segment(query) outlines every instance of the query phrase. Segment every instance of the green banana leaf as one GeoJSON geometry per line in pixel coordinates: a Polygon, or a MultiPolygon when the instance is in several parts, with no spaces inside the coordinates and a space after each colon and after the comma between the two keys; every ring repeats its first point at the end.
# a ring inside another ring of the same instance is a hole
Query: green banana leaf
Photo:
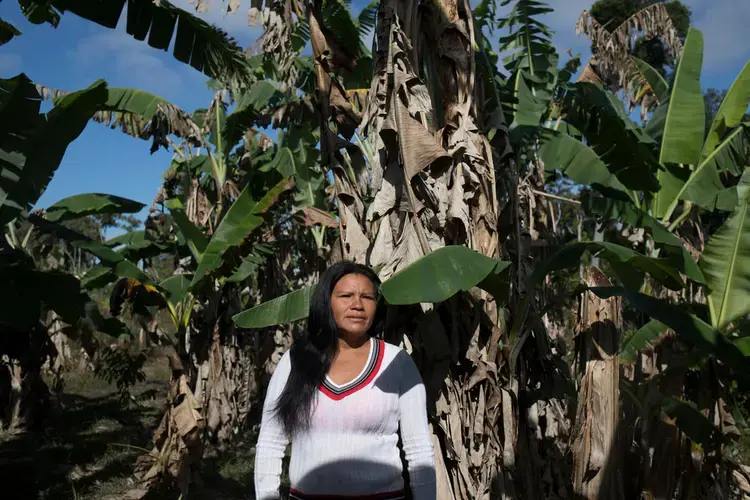
{"type": "Polygon", "coordinates": [[[240,265],[235,268],[231,275],[226,278],[226,281],[232,283],[239,283],[243,282],[251,276],[255,276],[262,266],[266,263],[268,258],[274,254],[274,245],[271,243],[256,243],[253,247],[249,255],[243,256],[240,265]]]}
{"type": "Polygon", "coordinates": [[[21,32],[11,24],[0,18],[0,46],[1,46],[8,42],[16,36],[21,35],[21,32]]]}
{"type": "Polygon", "coordinates": [[[661,74],[648,63],[634,56],[630,56],[630,58],[634,63],[637,69],[648,83],[660,103],[665,101],[669,95],[669,88],[668,84],[661,74]]]}
{"type": "MultiPolygon", "coordinates": [[[[448,299],[460,291],[468,290],[475,286],[482,288],[501,301],[506,297],[509,284],[508,275],[509,263],[492,259],[463,246],[449,246],[437,250],[419,259],[383,282],[381,288],[382,295],[389,304],[400,305],[424,303],[437,303],[448,299]]],[[[245,328],[259,328],[286,323],[306,318],[309,311],[309,301],[314,289],[314,285],[269,301],[237,315],[233,319],[238,326],[245,328]]]]}
{"type": "Polygon", "coordinates": [[[659,161],[662,165],[667,163],[684,164],[699,164],[705,129],[705,105],[700,85],[700,80],[703,57],[703,34],[694,28],[690,28],[676,72],[671,94],[666,120],[659,161]]]}
{"type": "Polygon", "coordinates": [[[540,284],[546,275],[559,270],[577,266],[583,254],[588,251],[600,258],[607,260],[616,275],[627,289],[639,289],[643,283],[644,273],[648,273],[652,278],[673,290],[680,290],[685,286],[679,272],[674,266],[670,259],[649,258],[629,248],[612,243],[604,242],[576,242],[562,247],[542,264],[536,268],[532,277],[532,283],[540,284]]]}
{"type": "Polygon", "coordinates": [[[532,90],[532,86],[530,82],[531,78],[526,70],[520,70],[516,77],[516,95],[517,101],[516,110],[513,121],[510,128],[512,130],[520,126],[538,127],[541,121],[542,116],[546,110],[551,96],[548,92],[544,91],[537,92],[532,90]]]}
{"type": "Polygon", "coordinates": [[[313,166],[317,163],[319,153],[316,149],[307,147],[303,144],[299,144],[294,153],[290,147],[279,147],[272,161],[262,168],[266,170],[276,170],[284,176],[294,176],[296,187],[295,199],[297,210],[308,206],[321,208],[325,206],[324,193],[324,176],[320,173],[313,170],[313,166]]]}
{"type": "MultiPolygon", "coordinates": [[[[238,143],[246,131],[255,124],[255,120],[261,117],[261,111],[269,106],[275,106],[281,99],[283,95],[274,85],[269,82],[264,80],[256,83],[246,92],[242,93],[239,98],[235,109],[226,119],[226,125],[223,132],[225,137],[226,144],[232,146],[238,143]]],[[[228,155],[228,150],[224,152],[228,155]]]]}
{"type": "Polygon", "coordinates": [[[652,345],[658,339],[661,334],[667,330],[667,326],[656,320],[652,320],[635,332],[633,335],[623,342],[620,348],[620,359],[624,361],[633,361],[636,359],[638,352],[652,345]]]}
{"type": "Polygon", "coordinates": [[[106,82],[99,80],[86,89],[66,95],[45,115],[38,115],[33,112],[39,106],[38,102],[29,104],[27,100],[39,97],[29,79],[23,74],[11,80],[0,81],[0,87],[11,90],[0,101],[0,158],[2,173],[0,177],[0,227],[4,225],[34,205],[46,188],[60,164],[69,144],[78,137],[98,108],[107,98],[106,82]],[[29,121],[34,122],[30,131],[27,127],[29,121]]]}
{"type": "MultiPolygon", "coordinates": [[[[231,87],[243,87],[253,81],[251,72],[243,50],[227,33],[192,14],[176,7],[166,0],[155,2],[151,0],[128,0],[125,27],[127,33],[137,40],[146,40],[151,47],[158,50],[168,50],[173,46],[173,54],[176,59],[231,87]]],[[[24,0],[30,4],[45,5],[51,4],[63,14],[67,11],[111,29],[116,28],[126,2],[122,0],[115,0],[103,2],[83,0],[24,0]]]]}
{"type": "Polygon", "coordinates": [[[90,215],[96,215],[130,213],[136,213],[142,210],[146,206],[139,202],[113,195],[97,193],[89,193],[71,196],[57,202],[46,209],[46,216],[48,220],[55,222],[61,222],[90,215]]]}
{"type": "Polygon", "coordinates": [[[23,14],[30,23],[38,24],[48,23],[56,28],[58,26],[60,19],[60,15],[55,8],[50,5],[48,1],[34,0],[19,0],[19,5],[23,14]]]}
{"type": "MultiPolygon", "coordinates": [[[[705,129],[705,105],[700,85],[700,79],[703,56],[703,36],[700,31],[690,28],[676,73],[665,118],[659,161],[663,167],[669,164],[697,165],[700,161],[705,129]]],[[[669,171],[661,169],[657,175],[661,188],[655,197],[652,209],[656,217],[665,217],[676,198],[682,186],[680,175],[674,175],[669,171]]]]}
{"type": "Polygon", "coordinates": [[[314,285],[290,293],[277,298],[254,307],[248,310],[233,316],[233,320],[238,327],[245,328],[263,328],[276,325],[289,323],[306,318],[309,312],[310,300],[315,289],[314,285]]]}
{"type": "Polygon", "coordinates": [[[142,90],[129,88],[110,88],[108,91],[108,98],[101,110],[123,112],[135,114],[145,121],[150,121],[155,115],[159,105],[170,103],[161,97],[142,90]]]}
{"type": "Polygon", "coordinates": [[[176,304],[182,301],[188,293],[191,280],[188,275],[174,275],[160,282],[159,287],[167,291],[167,297],[172,304],[176,304]]]}
{"type": "Polygon", "coordinates": [[[702,153],[703,160],[710,155],[714,149],[721,141],[729,130],[740,124],[747,110],[750,99],[750,61],[748,61],[743,68],[730,88],[722,102],[713,121],[704,145],[702,153]]]}
{"type": "Polygon", "coordinates": [[[702,320],[685,312],[678,306],[665,301],[644,294],[628,291],[621,287],[593,287],[589,289],[598,296],[605,299],[615,296],[623,296],[633,308],[642,312],[673,330],[680,340],[695,349],[701,350],[707,355],[713,355],[735,371],[736,375],[750,381],[750,376],[746,376],[747,368],[747,359],[739,348],[731,342],[723,335],[702,320]]]}
{"type": "Polygon", "coordinates": [[[625,188],[608,169],[605,163],[601,161],[596,153],[580,141],[569,135],[554,131],[547,130],[543,135],[538,153],[546,171],[553,171],[558,170],[578,184],[590,185],[598,184],[620,190],[625,188]]]}
{"type": "Polygon", "coordinates": [[[282,194],[294,187],[289,177],[283,179],[266,193],[262,199],[256,202],[251,197],[249,185],[245,187],[219,224],[201,256],[200,263],[192,282],[191,286],[195,286],[208,274],[221,264],[223,254],[231,248],[240,245],[250,233],[262,224],[263,220],[261,215],[274,205],[282,194]]]}
{"type": "Polygon", "coordinates": [[[655,192],[660,188],[655,174],[659,164],[653,153],[653,139],[633,123],[626,114],[622,103],[612,94],[599,85],[591,83],[575,83],[562,102],[563,111],[566,115],[566,121],[582,133],[588,146],[597,154],[599,158],[626,188],[634,190],[655,192]]]}
{"type": "Polygon", "coordinates": [[[662,401],[662,408],[667,415],[675,420],[675,425],[693,441],[709,448],[713,447],[717,443],[725,441],[720,430],[720,429],[713,425],[703,413],[698,410],[694,403],[688,401],[684,401],[673,397],[665,397],[662,401]]]}
{"type": "Polygon", "coordinates": [[[461,291],[467,291],[473,287],[477,286],[491,293],[503,294],[502,289],[498,284],[504,271],[511,263],[496,260],[463,246],[447,246],[434,251],[420,258],[385,281],[381,285],[381,291],[388,304],[405,305],[423,303],[436,303],[444,301],[461,291]]]}
{"type": "Polygon", "coordinates": [[[170,210],[170,214],[174,220],[183,236],[188,247],[196,261],[200,263],[203,253],[206,249],[209,243],[208,239],[199,228],[192,223],[187,216],[180,200],[175,198],[166,201],[165,206],[170,210]]]}
{"type": "Polygon", "coordinates": [[[136,230],[119,235],[104,242],[104,245],[114,249],[126,259],[132,262],[136,263],[144,259],[158,256],[169,251],[172,247],[171,243],[157,241],[147,237],[146,230],[136,230]]]}
{"type": "Polygon", "coordinates": [[[678,192],[673,204],[681,199],[688,200],[703,208],[713,211],[719,207],[719,196],[726,189],[720,178],[721,172],[728,172],[734,175],[741,175],[746,160],[747,136],[747,128],[743,125],[734,129],[708,156],[704,158],[678,192]]]}
{"type": "Polygon", "coordinates": [[[729,323],[750,312],[750,170],[746,170],[737,188],[739,203],[734,212],[719,230],[715,232],[707,243],[701,258],[700,265],[706,278],[710,291],[707,298],[714,328],[721,330],[729,323]]]}
{"type": "Polygon", "coordinates": [[[81,279],[81,285],[85,288],[91,290],[102,288],[117,280],[117,276],[108,266],[97,264],[88,270],[81,279]]]}
{"type": "Polygon", "coordinates": [[[665,228],[663,224],[643,211],[626,202],[612,204],[610,199],[585,194],[582,198],[582,202],[587,214],[594,214],[607,219],[615,220],[639,228],[643,228],[652,238],[657,249],[661,250],[666,258],[681,272],[691,279],[699,283],[705,283],[705,278],[700,268],[678,238],[665,228]]]}
{"type": "MultiPolygon", "coordinates": [[[[59,271],[41,271],[19,264],[0,267],[0,279],[4,285],[0,289],[0,325],[14,329],[27,332],[39,322],[42,308],[46,307],[58,313],[63,321],[75,325],[81,317],[85,316],[84,302],[82,300],[80,282],[72,275],[59,271]]],[[[3,327],[3,334],[7,333],[3,327]]]]}
{"type": "Polygon", "coordinates": [[[134,278],[143,283],[151,284],[152,280],[135,264],[127,259],[121,254],[104,244],[87,237],[54,222],[45,219],[34,214],[30,214],[27,219],[42,231],[51,234],[64,240],[74,246],[90,253],[100,259],[102,265],[108,267],[116,276],[134,278]]]}

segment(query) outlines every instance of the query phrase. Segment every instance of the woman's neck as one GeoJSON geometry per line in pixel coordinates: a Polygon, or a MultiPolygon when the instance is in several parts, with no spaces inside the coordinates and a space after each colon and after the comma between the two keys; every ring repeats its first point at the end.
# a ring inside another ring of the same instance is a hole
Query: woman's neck
{"type": "Polygon", "coordinates": [[[340,334],[338,338],[338,347],[339,351],[346,350],[356,350],[364,347],[368,342],[370,340],[368,336],[362,337],[351,338],[340,334]]]}

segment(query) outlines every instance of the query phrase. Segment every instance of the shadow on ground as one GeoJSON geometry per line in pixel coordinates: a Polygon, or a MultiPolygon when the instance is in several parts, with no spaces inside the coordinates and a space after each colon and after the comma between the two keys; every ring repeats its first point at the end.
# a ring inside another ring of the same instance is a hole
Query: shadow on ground
{"type": "MultiPolygon", "coordinates": [[[[129,407],[119,401],[116,387],[86,371],[71,371],[66,374],[65,387],[55,407],[49,409],[38,431],[12,436],[0,434],[0,497],[16,500],[119,500],[126,498],[125,493],[133,488],[132,473],[136,458],[151,447],[152,434],[163,414],[170,370],[162,357],[149,358],[144,368],[148,380],[133,387],[130,392],[137,399],[151,392],[156,396],[129,407]]],[[[254,500],[253,472],[255,433],[249,428],[233,447],[217,456],[206,456],[201,463],[201,474],[186,500],[254,500]]]]}
{"type": "Polygon", "coordinates": [[[152,431],[160,416],[166,387],[164,379],[136,386],[135,395],[154,390],[161,398],[141,403],[138,407],[127,408],[118,400],[115,388],[87,373],[73,375],[72,386],[59,397],[59,407],[49,409],[39,430],[14,436],[3,436],[0,442],[0,482],[11,489],[9,499],[54,499],[105,498],[110,494],[105,490],[127,485],[127,477],[140,450],[133,447],[147,448],[152,431]]]}

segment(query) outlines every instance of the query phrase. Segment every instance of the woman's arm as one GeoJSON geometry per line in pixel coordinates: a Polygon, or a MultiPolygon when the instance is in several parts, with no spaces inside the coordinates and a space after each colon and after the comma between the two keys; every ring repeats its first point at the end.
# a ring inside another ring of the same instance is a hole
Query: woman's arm
{"type": "Polygon", "coordinates": [[[409,477],[414,500],[436,500],[436,479],[434,459],[434,451],[429,429],[426,407],[426,394],[423,382],[414,362],[406,352],[402,351],[397,355],[403,358],[401,363],[402,369],[400,400],[400,428],[402,444],[408,466],[409,477]]]}
{"type": "Polygon", "coordinates": [[[283,390],[289,375],[291,367],[289,350],[282,357],[271,378],[264,403],[260,431],[256,447],[254,474],[256,500],[279,500],[280,477],[282,470],[282,461],[289,439],[275,413],[276,402],[283,390]]]}

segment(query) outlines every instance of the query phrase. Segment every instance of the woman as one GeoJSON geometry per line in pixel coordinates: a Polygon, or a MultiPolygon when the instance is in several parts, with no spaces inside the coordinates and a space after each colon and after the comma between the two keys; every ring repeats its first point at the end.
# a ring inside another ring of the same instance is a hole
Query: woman
{"type": "Polygon", "coordinates": [[[307,331],[281,359],[269,383],[256,450],[254,475],[257,500],[278,500],[282,459],[287,445],[291,439],[291,457],[289,473],[292,499],[368,499],[393,500],[406,498],[398,440],[400,434],[414,500],[436,500],[433,448],[428,427],[424,386],[413,360],[406,352],[375,337],[379,330],[378,297],[379,278],[369,267],[341,261],[324,272],[311,299],[307,331]]]}

